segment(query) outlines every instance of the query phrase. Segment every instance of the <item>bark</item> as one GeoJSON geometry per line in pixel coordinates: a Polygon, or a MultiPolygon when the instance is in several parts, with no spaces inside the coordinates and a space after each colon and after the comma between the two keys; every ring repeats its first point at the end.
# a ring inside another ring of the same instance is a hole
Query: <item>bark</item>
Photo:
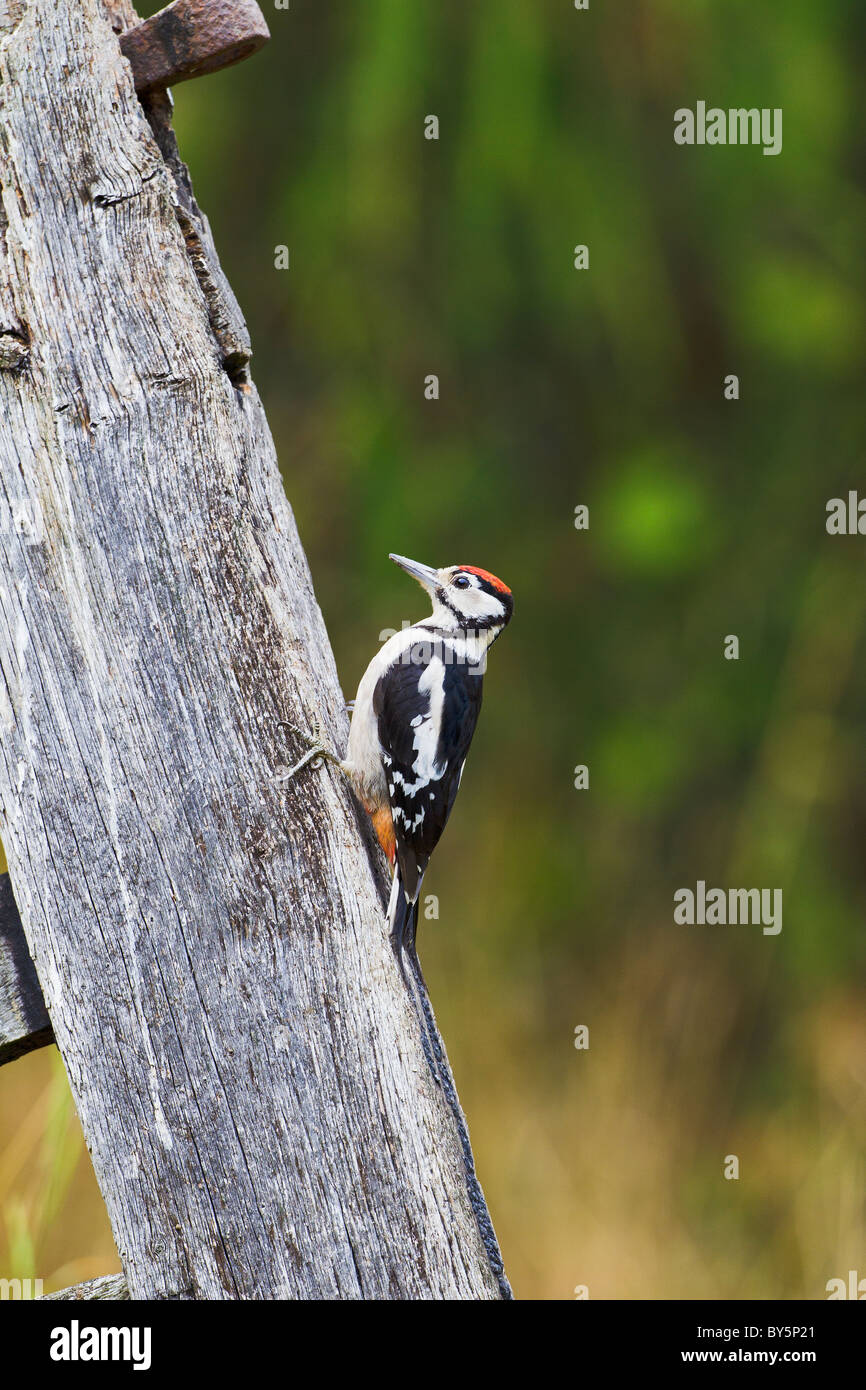
{"type": "Polygon", "coordinates": [[[122,1275],[105,1276],[63,1289],[55,1293],[42,1296],[42,1301],[121,1301],[128,1300],[130,1295],[122,1275]]]}
{"type": "Polygon", "coordinates": [[[333,771],[309,772],[283,790],[268,782],[273,769],[302,753],[277,723],[321,724],[340,747],[348,729],[334,663],[258,397],[247,377],[246,333],[173,146],[164,97],[140,106],[115,32],[136,18],[124,0],[7,0],[0,7],[0,528],[0,824],[15,895],[133,1298],[494,1298],[500,1295],[472,1211],[454,1122],[425,1065],[416,1018],[399,977],[383,926],[384,863],[348,790],[333,771]]]}

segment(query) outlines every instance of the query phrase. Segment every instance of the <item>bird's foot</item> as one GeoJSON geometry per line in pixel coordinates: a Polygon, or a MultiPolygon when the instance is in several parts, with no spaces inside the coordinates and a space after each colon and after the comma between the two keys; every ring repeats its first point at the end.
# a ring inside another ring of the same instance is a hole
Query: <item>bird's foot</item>
{"type": "Polygon", "coordinates": [[[271,779],[274,784],[283,784],[291,780],[307,766],[318,768],[329,761],[340,767],[341,759],[323,742],[323,731],[318,720],[314,725],[312,735],[284,721],[280,721],[281,727],[288,729],[309,749],[300,760],[291,767],[275,774],[271,779]]]}

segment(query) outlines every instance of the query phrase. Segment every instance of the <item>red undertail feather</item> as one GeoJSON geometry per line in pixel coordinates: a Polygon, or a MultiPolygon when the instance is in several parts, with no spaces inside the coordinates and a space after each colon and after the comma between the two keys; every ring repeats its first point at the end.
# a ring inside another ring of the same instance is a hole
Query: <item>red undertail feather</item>
{"type": "Polygon", "coordinates": [[[390,807],[386,804],[374,810],[367,808],[372,820],[373,826],[380,844],[390,863],[393,867],[396,857],[396,839],[390,807]]]}

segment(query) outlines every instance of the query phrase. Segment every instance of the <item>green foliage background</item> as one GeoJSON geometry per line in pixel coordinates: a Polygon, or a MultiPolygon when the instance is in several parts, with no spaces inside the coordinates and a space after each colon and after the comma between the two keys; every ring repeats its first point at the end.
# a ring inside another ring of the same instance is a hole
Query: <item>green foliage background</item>
{"type": "MultiPolygon", "coordinates": [[[[456,811],[425,886],[440,899],[440,921],[423,923],[421,952],[473,1132],[480,1169],[518,1296],[567,1299],[580,1283],[595,1297],[822,1297],[827,1279],[866,1269],[864,931],[864,539],[827,537],[826,500],[862,487],[866,143],[858,102],[866,44],[859,7],[841,0],[758,6],[739,0],[645,0],[575,12],[568,0],[376,0],[330,7],[294,0],[288,12],[264,4],[274,39],[252,62],[176,89],[178,140],[254,337],[255,369],[348,699],[384,628],[421,615],[421,595],[385,558],[392,549],[433,564],[478,563],[503,576],[516,593],[515,621],[491,657],[484,712],[456,811]],[[675,147],[673,111],[697,103],[784,108],[784,149],[675,147]],[[784,929],[676,927],[672,893],[696,883],[783,888],[784,929]],[[740,662],[722,660],[725,634],[740,636],[740,662]],[[722,399],[726,373],[740,375],[740,402],[722,399]],[[573,270],[574,244],[590,245],[590,270],[573,270]],[[442,399],[424,401],[423,378],[438,373],[442,399]],[[440,141],[422,139],[426,113],[440,117],[440,141]],[[573,529],[576,504],[590,505],[590,531],[573,529]],[[590,790],[572,788],[577,763],[590,766],[590,790]],[[273,269],[277,244],[290,247],[291,270],[273,269]],[[590,1050],[574,1050],[575,1025],[589,1025],[590,1050]],[[740,1157],[739,1181],[722,1178],[727,1154],[740,1157]]],[[[37,1219],[38,1164],[7,1161],[0,1274],[32,1215],[34,1272],[65,1282],[116,1267],[98,1194],[84,1160],[68,1181],[68,1198],[37,1219]]],[[[55,1153],[58,1125],[47,1056],[16,1064],[15,1081],[0,1075],[0,1144],[32,1112],[34,1152],[55,1153]]]]}

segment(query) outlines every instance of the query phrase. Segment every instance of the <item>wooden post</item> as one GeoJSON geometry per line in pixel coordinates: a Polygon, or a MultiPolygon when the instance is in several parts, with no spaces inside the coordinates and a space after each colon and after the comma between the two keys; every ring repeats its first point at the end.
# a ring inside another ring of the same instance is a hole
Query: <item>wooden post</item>
{"type": "Polygon", "coordinates": [[[337,774],[311,771],[284,790],[269,781],[275,767],[300,755],[278,722],[321,723],[337,745],[347,738],[342,693],[259,399],[248,378],[246,333],[174,147],[164,95],[139,101],[117,35],[137,18],[125,0],[8,0],[0,12],[0,528],[0,825],[15,895],[133,1298],[495,1298],[501,1296],[471,1208],[453,1119],[428,1074],[414,1017],[383,927],[384,868],[367,826],[337,774]]]}

